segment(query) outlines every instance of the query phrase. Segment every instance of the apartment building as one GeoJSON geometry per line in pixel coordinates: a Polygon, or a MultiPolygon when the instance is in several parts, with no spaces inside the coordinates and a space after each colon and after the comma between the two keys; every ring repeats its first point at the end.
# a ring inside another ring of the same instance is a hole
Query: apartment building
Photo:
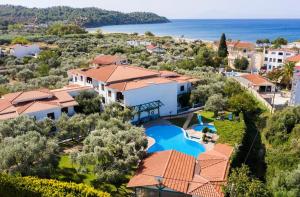
{"type": "Polygon", "coordinates": [[[102,66],[84,69],[75,69],[68,72],[72,84],[91,87],[102,96],[104,104],[109,104],[115,102],[117,102],[124,106],[133,108],[136,114],[133,118],[133,122],[137,121],[138,122],[156,118],[160,116],[176,115],[181,107],[178,97],[183,94],[191,91],[192,84],[198,80],[187,76],[183,76],[173,72],[167,71],[156,71],[129,65],[108,65],[106,66],[102,66]]]}

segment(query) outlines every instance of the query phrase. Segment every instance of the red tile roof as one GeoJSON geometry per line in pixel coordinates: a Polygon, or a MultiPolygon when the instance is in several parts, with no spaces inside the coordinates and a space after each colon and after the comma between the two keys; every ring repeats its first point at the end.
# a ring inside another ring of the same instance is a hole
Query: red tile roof
{"type": "Polygon", "coordinates": [[[289,58],[286,59],[287,62],[293,62],[297,63],[300,62],[300,53],[299,55],[293,56],[289,58]]]}
{"type": "Polygon", "coordinates": [[[143,187],[156,186],[158,183],[155,177],[162,177],[163,181],[162,184],[168,189],[191,195],[197,195],[205,197],[218,197],[223,196],[221,188],[226,182],[226,179],[229,167],[229,159],[234,149],[228,145],[222,144],[217,144],[213,150],[200,154],[198,160],[191,156],[175,151],[167,151],[157,152],[152,154],[141,162],[141,164],[136,174],[129,182],[127,186],[130,187],[143,187]]]}
{"type": "Polygon", "coordinates": [[[247,80],[252,83],[252,84],[256,86],[263,85],[275,85],[273,84],[269,81],[263,77],[257,74],[244,74],[246,75],[242,75],[241,77],[247,80]]]}
{"type": "Polygon", "coordinates": [[[42,111],[52,109],[67,107],[75,106],[79,104],[67,93],[63,91],[51,92],[47,89],[41,89],[39,90],[35,90],[23,92],[10,93],[3,96],[0,100],[0,120],[8,119],[10,118],[14,118],[20,115],[30,113],[42,111]]]}
{"type": "Polygon", "coordinates": [[[125,59],[119,56],[113,55],[100,55],[96,57],[95,57],[93,61],[91,61],[92,64],[105,65],[117,64],[119,62],[125,59]]]}

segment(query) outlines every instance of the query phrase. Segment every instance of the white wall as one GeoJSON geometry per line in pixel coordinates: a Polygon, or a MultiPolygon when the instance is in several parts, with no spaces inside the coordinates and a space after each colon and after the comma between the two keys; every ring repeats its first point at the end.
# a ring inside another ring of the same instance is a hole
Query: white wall
{"type": "MultiPolygon", "coordinates": [[[[177,114],[177,91],[178,87],[176,82],[170,82],[172,83],[162,84],[157,84],[159,85],[154,84],[143,88],[126,91],[122,94],[124,94],[125,104],[127,106],[134,106],[159,100],[165,105],[160,108],[160,115],[162,116],[175,115],[177,114]]],[[[144,116],[147,115],[145,112],[144,116]]]]}
{"type": "Polygon", "coordinates": [[[274,68],[278,68],[283,67],[284,63],[286,59],[295,55],[297,54],[294,52],[287,51],[289,52],[287,52],[283,50],[279,50],[273,51],[265,50],[264,53],[264,66],[266,66],[268,72],[273,70],[274,68]],[[282,60],[282,62],[278,62],[278,59],[282,60]],[[279,55],[279,53],[281,53],[284,55],[279,55]],[[267,51],[267,53],[265,52],[267,51]]]}
{"type": "Polygon", "coordinates": [[[61,108],[55,108],[51,109],[37,112],[29,113],[27,113],[28,116],[35,117],[37,121],[47,118],[47,114],[52,113],[54,113],[55,117],[55,119],[57,119],[61,117],[61,108]]]}
{"type": "Polygon", "coordinates": [[[38,45],[28,45],[24,46],[20,45],[16,45],[12,50],[11,48],[10,54],[18,58],[22,58],[22,57],[34,54],[34,55],[39,53],[40,51],[40,49],[38,45]]]}

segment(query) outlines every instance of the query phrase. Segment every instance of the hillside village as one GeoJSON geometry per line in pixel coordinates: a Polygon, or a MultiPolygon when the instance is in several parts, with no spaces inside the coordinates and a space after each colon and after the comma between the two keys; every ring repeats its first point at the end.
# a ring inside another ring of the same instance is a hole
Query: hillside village
{"type": "MultiPolygon", "coordinates": [[[[17,33],[18,27],[10,29],[0,30],[5,34],[0,36],[0,155],[3,160],[0,164],[0,180],[22,192],[32,194],[45,191],[38,185],[35,190],[29,181],[36,178],[35,183],[42,182],[64,195],[70,190],[77,194],[87,195],[80,185],[68,185],[69,182],[83,184],[92,191],[93,196],[217,196],[269,196],[274,196],[292,191],[291,197],[299,194],[297,183],[291,182],[299,169],[299,137],[300,69],[300,42],[288,43],[280,37],[272,43],[267,41],[254,43],[228,40],[222,35],[220,41],[210,42],[168,37],[158,37],[147,31],[144,35],[94,32],[90,33],[81,30],[76,33],[65,32],[57,34],[45,29],[38,33],[17,33]],[[279,180],[282,174],[288,174],[286,179],[279,180]],[[52,184],[52,179],[58,180],[52,184]]],[[[6,190],[7,186],[0,185],[0,191],[11,195],[14,190],[6,190]]]]}

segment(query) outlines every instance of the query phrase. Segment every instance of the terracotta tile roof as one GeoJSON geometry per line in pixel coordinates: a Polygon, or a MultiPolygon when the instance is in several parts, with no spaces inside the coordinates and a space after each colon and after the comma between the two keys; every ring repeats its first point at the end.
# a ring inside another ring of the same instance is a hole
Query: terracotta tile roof
{"type": "Polygon", "coordinates": [[[70,73],[75,74],[80,74],[97,80],[100,81],[108,83],[120,82],[128,80],[132,80],[141,78],[150,77],[154,77],[159,75],[159,72],[142,68],[140,67],[124,65],[109,65],[107,66],[103,66],[95,68],[85,69],[81,69],[71,70],[70,73]]]}
{"type": "Polygon", "coordinates": [[[230,162],[229,159],[234,149],[228,145],[222,144],[217,144],[213,150],[200,154],[198,160],[191,156],[175,151],[163,151],[154,153],[142,161],[142,162],[136,174],[129,182],[127,186],[130,187],[143,187],[156,186],[158,183],[155,177],[162,177],[163,181],[162,184],[168,189],[187,194],[205,197],[223,197],[224,195],[221,188],[225,184],[230,162]]]}
{"type": "Polygon", "coordinates": [[[235,48],[240,48],[244,49],[245,48],[250,49],[254,49],[255,47],[255,45],[254,44],[250,42],[238,41],[235,41],[231,42],[227,42],[227,45],[230,46],[234,47],[235,48]]]}
{"type": "Polygon", "coordinates": [[[49,90],[45,89],[38,89],[40,90],[35,90],[23,92],[10,93],[3,96],[3,98],[7,100],[13,104],[17,104],[21,102],[31,101],[36,100],[50,98],[53,96],[50,92],[49,90]]]}
{"type": "Polygon", "coordinates": [[[71,93],[69,92],[78,91],[90,90],[94,89],[90,86],[81,86],[77,84],[70,84],[65,86],[62,88],[49,91],[53,93],[60,92],[66,92],[71,93]]]}
{"type": "Polygon", "coordinates": [[[130,90],[137,89],[153,85],[170,83],[174,83],[174,81],[167,78],[159,77],[154,77],[156,78],[151,78],[136,80],[131,81],[127,82],[114,83],[109,85],[108,87],[114,89],[115,89],[122,92],[122,91],[126,91],[130,90]]]}
{"type": "Polygon", "coordinates": [[[293,56],[289,58],[286,59],[287,62],[293,62],[297,63],[300,62],[300,53],[299,55],[293,56]]]}
{"type": "Polygon", "coordinates": [[[96,57],[95,57],[93,61],[91,61],[92,64],[105,65],[117,64],[120,60],[121,61],[125,59],[119,56],[113,55],[100,55],[96,57]]]}
{"type": "Polygon", "coordinates": [[[272,83],[263,77],[259,75],[255,74],[247,74],[243,75],[240,77],[244,78],[250,82],[254,85],[258,85],[256,86],[263,85],[273,85],[272,83]]]}
{"type": "Polygon", "coordinates": [[[4,95],[0,100],[0,118],[1,120],[5,119],[14,118],[18,116],[18,115],[36,112],[59,108],[75,106],[79,104],[65,91],[57,91],[51,92],[47,89],[40,89],[38,90],[34,90],[25,92],[21,92],[11,93],[4,95]]]}
{"type": "Polygon", "coordinates": [[[145,47],[149,50],[153,50],[157,48],[157,46],[153,45],[149,45],[145,47]]]}

